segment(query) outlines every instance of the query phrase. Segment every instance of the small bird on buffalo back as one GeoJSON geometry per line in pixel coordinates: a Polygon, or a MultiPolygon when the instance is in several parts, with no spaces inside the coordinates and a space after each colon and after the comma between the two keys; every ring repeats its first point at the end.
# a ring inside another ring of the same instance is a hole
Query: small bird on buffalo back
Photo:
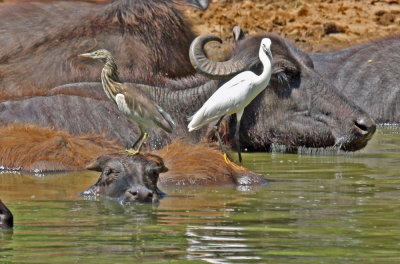
{"type": "Polygon", "coordinates": [[[272,72],[272,54],[270,49],[271,41],[269,38],[264,38],[261,42],[259,53],[259,57],[263,65],[263,71],[261,75],[257,75],[250,71],[241,72],[223,85],[213,94],[193,116],[189,118],[188,130],[191,131],[199,129],[203,126],[212,122],[218,120],[215,129],[217,133],[218,139],[222,149],[222,144],[218,130],[220,124],[223,118],[228,115],[235,114],[237,119],[235,134],[235,141],[240,163],[242,161],[239,138],[239,131],[241,118],[245,107],[259,94],[266,88],[270,80],[272,72]]]}
{"type": "Polygon", "coordinates": [[[130,155],[134,155],[140,152],[142,146],[148,136],[146,129],[146,127],[158,127],[170,133],[175,129],[175,124],[171,116],[138,89],[134,86],[128,83],[122,83],[119,78],[119,75],[116,63],[110,52],[104,49],[102,49],[89,53],[80,54],[81,57],[101,60],[105,65],[101,73],[101,77],[103,88],[108,98],[114,102],[120,111],[124,113],[127,118],[137,123],[140,129],[141,134],[137,141],[133,144],[132,148],[125,151],[130,155]],[[137,149],[133,150],[137,144],[139,144],[137,149]]]}

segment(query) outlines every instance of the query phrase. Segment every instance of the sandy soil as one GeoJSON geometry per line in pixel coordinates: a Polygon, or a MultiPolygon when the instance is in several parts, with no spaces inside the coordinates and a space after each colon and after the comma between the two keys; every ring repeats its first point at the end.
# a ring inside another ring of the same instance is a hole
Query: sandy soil
{"type": "Polygon", "coordinates": [[[241,26],[247,34],[251,34],[263,32],[274,32],[292,40],[299,46],[307,51],[322,51],[333,50],[353,44],[373,40],[400,33],[400,0],[323,0],[319,1],[313,0],[211,0],[209,9],[203,12],[192,9],[188,9],[186,13],[193,25],[196,32],[200,34],[209,33],[215,34],[225,40],[231,39],[231,29],[236,25],[241,26]]]}

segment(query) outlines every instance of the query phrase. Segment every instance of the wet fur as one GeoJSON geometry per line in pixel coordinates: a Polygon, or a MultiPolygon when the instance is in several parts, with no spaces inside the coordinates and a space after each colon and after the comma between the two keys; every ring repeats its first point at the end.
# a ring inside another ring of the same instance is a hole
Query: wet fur
{"type": "Polygon", "coordinates": [[[94,159],[99,155],[119,150],[121,147],[110,141],[104,140],[102,136],[98,135],[74,136],[62,131],[57,130],[53,128],[43,128],[31,125],[12,124],[7,126],[0,127],[0,146],[1,144],[0,165],[12,168],[17,168],[22,167],[21,170],[28,171],[36,170],[49,171],[61,171],[80,170],[84,168],[86,164],[94,159]]]}
{"type": "MultiPolygon", "coordinates": [[[[110,141],[104,140],[100,135],[73,136],[65,132],[52,128],[43,128],[31,125],[22,125],[14,124],[0,127],[0,143],[1,147],[0,165],[10,168],[22,167],[22,171],[30,171],[39,170],[44,172],[49,171],[60,171],[83,170],[90,163],[97,159],[103,162],[106,160],[101,156],[120,151],[122,147],[110,141]]],[[[210,146],[209,143],[191,144],[187,142],[178,140],[161,150],[154,152],[157,156],[147,155],[146,158],[161,164],[162,160],[153,157],[161,156],[169,171],[161,175],[160,184],[168,186],[174,185],[179,186],[194,186],[217,185],[238,184],[240,178],[245,177],[252,179],[252,184],[264,184],[265,180],[260,175],[253,173],[246,169],[230,163],[226,163],[221,152],[216,149],[215,145],[210,146]]]]}
{"type": "Polygon", "coordinates": [[[178,140],[174,142],[162,149],[154,153],[164,158],[165,165],[169,168],[169,171],[160,175],[159,184],[162,186],[191,186],[224,185],[240,185],[240,179],[244,177],[251,179],[252,184],[265,184],[266,182],[263,177],[231,162],[226,162],[222,154],[217,148],[216,144],[212,144],[204,142],[196,144],[178,140]]]}

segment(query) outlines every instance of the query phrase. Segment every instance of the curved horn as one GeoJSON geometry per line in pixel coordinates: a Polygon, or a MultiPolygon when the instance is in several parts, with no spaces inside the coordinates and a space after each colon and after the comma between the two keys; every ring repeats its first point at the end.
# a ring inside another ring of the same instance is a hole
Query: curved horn
{"type": "Polygon", "coordinates": [[[186,0],[186,5],[194,7],[203,11],[207,9],[209,4],[209,1],[207,0],[186,0]]]}
{"type": "Polygon", "coordinates": [[[198,72],[203,74],[212,79],[220,79],[228,77],[236,74],[246,69],[247,65],[243,61],[230,59],[230,60],[222,62],[216,62],[208,59],[204,51],[205,44],[211,41],[217,41],[221,43],[223,42],[220,38],[213,35],[202,35],[195,38],[191,44],[190,48],[189,53],[190,60],[193,66],[198,72]]]}

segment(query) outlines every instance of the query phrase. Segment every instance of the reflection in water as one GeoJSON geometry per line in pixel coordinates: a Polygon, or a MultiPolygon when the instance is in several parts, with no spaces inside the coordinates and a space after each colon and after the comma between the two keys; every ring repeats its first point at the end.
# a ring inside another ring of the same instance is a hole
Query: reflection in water
{"type": "Polygon", "coordinates": [[[256,256],[252,256],[253,249],[249,247],[246,243],[248,239],[244,238],[243,232],[245,228],[238,227],[216,226],[187,226],[186,234],[188,243],[187,254],[187,260],[194,260],[199,259],[209,263],[224,264],[231,263],[232,260],[245,262],[249,260],[258,260],[262,258],[256,256]]]}
{"type": "Polygon", "coordinates": [[[246,154],[245,165],[254,171],[261,173],[270,181],[269,185],[239,191],[233,187],[184,189],[162,188],[169,195],[160,201],[160,205],[142,204],[122,207],[118,202],[98,197],[94,200],[87,200],[77,195],[97,180],[98,172],[85,172],[47,175],[40,177],[32,175],[0,173],[0,197],[14,213],[15,230],[0,230],[0,263],[171,263],[333,263],[398,263],[400,240],[400,147],[399,128],[381,128],[365,150],[355,153],[347,153],[316,155],[298,155],[277,153],[267,154],[246,154]]]}

